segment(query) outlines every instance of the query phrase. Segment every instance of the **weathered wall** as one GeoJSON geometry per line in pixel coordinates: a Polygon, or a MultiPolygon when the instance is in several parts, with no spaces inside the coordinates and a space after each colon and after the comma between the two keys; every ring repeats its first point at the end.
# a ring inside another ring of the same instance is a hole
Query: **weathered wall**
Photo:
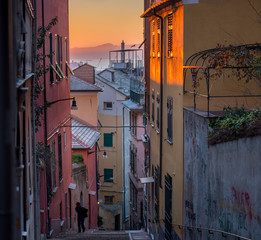
{"type": "MultiPolygon", "coordinates": [[[[74,230],[78,230],[77,218],[77,214],[75,210],[76,204],[78,202],[80,202],[82,207],[88,208],[88,200],[87,183],[86,178],[87,180],[87,168],[85,163],[83,162],[77,164],[73,164],[72,178],[74,183],[76,184],[76,189],[72,191],[73,197],[73,214],[74,212],[73,219],[73,228],[74,230]]],[[[88,219],[89,218],[85,219],[85,227],[89,228],[88,227],[88,219]]]]}
{"type": "MultiPolygon", "coordinates": [[[[208,146],[207,142],[208,126],[208,118],[204,117],[200,112],[196,113],[185,108],[184,113],[184,202],[183,213],[184,217],[183,224],[215,229],[233,233],[241,236],[248,237],[254,240],[261,239],[261,205],[260,201],[261,195],[259,184],[261,181],[261,164],[260,160],[261,152],[260,145],[261,137],[246,138],[233,141],[212,146],[208,146]]],[[[193,234],[195,239],[200,239],[200,233],[196,230],[192,231],[184,230],[184,239],[191,239],[193,234]]],[[[222,235],[216,232],[210,239],[220,239],[222,235]]],[[[203,239],[207,239],[208,232],[202,232],[203,239]]]]}

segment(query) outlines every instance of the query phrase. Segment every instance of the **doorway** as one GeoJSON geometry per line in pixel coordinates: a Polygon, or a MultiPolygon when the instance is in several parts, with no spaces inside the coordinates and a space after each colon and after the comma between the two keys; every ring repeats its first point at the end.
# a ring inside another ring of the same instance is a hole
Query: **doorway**
{"type": "Polygon", "coordinates": [[[119,214],[115,216],[115,230],[120,230],[120,214],[119,214]]]}

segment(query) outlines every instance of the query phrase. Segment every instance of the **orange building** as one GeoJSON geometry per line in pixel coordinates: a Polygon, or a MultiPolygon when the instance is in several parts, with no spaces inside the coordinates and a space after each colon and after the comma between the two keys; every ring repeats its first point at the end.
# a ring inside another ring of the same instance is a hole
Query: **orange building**
{"type": "Polygon", "coordinates": [[[234,76],[229,79],[223,74],[214,78],[209,74],[206,81],[204,70],[208,62],[204,61],[207,57],[201,52],[207,49],[214,49],[218,45],[240,45],[244,43],[253,44],[261,41],[260,27],[258,17],[252,7],[261,8],[259,1],[254,1],[253,7],[246,1],[231,0],[227,1],[201,0],[174,0],[150,1],[144,0],[146,8],[141,17],[149,19],[150,25],[146,25],[145,59],[146,62],[146,53],[151,55],[145,64],[146,100],[146,108],[150,138],[150,174],[154,179],[147,191],[147,198],[149,209],[147,215],[147,230],[157,239],[182,239],[183,235],[182,227],[184,215],[183,211],[185,203],[183,198],[184,178],[184,162],[183,107],[193,107],[197,109],[213,111],[222,110],[225,105],[234,106],[244,104],[250,108],[261,102],[259,98],[242,97],[242,95],[256,95],[260,94],[260,88],[254,81],[247,85],[244,81],[239,82],[234,76]],[[195,60],[201,53],[201,58],[195,60]],[[227,96],[221,98],[217,96],[227,96]]]}

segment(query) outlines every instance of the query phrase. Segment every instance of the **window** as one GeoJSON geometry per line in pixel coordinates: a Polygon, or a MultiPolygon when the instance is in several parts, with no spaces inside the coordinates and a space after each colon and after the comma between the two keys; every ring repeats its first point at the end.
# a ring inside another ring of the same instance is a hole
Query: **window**
{"type": "Polygon", "coordinates": [[[131,172],[134,173],[132,174],[136,176],[137,172],[137,148],[135,148],[135,147],[132,143],[130,146],[130,162],[131,172]]]}
{"type": "Polygon", "coordinates": [[[59,206],[60,210],[60,220],[62,220],[62,203],[61,201],[59,206]]]}
{"type": "MultiPolygon", "coordinates": [[[[49,39],[50,47],[49,45],[50,51],[50,65],[52,69],[53,67],[54,69],[53,64],[53,54],[52,39],[52,33],[50,33],[49,35],[49,39]]],[[[51,69],[50,72],[50,84],[53,84],[54,82],[53,70],[51,69]]]]}
{"type": "Polygon", "coordinates": [[[56,165],[55,150],[55,142],[53,139],[52,144],[52,150],[53,158],[52,165],[52,169],[53,185],[53,191],[55,190],[56,186],[56,165]]]}
{"type": "Polygon", "coordinates": [[[63,139],[64,149],[66,146],[66,132],[64,132],[63,135],[63,139]]]}
{"type": "Polygon", "coordinates": [[[105,196],[104,199],[105,199],[104,203],[107,204],[113,204],[113,196],[105,196]]]}
{"type": "Polygon", "coordinates": [[[155,33],[155,21],[153,21],[152,24],[152,57],[155,57],[155,36],[156,38],[155,33]]]}
{"type": "Polygon", "coordinates": [[[68,79],[69,73],[70,72],[73,76],[74,74],[74,73],[70,67],[69,63],[68,62],[68,40],[65,36],[65,57],[66,71],[66,79],[68,79]]]}
{"type": "Polygon", "coordinates": [[[168,51],[167,53],[168,57],[173,57],[173,14],[169,15],[168,16],[168,23],[167,23],[168,25],[167,42],[168,40],[167,44],[167,48],[168,46],[167,51],[168,51]]]}
{"type": "Polygon", "coordinates": [[[112,102],[104,102],[104,109],[107,110],[112,110],[112,102]]]}
{"type": "MultiPolygon", "coordinates": [[[[48,160],[46,162],[46,169],[47,185],[47,192],[48,196],[47,197],[49,202],[50,202],[52,194],[52,181],[51,177],[52,179],[51,174],[51,160],[49,157],[48,160]]],[[[48,150],[50,150],[50,146],[49,145],[47,146],[48,150]]]]}
{"type": "Polygon", "coordinates": [[[160,57],[161,53],[160,55],[161,47],[161,22],[160,18],[157,18],[157,57],[160,57]]]}
{"type": "Polygon", "coordinates": [[[113,169],[104,169],[104,182],[113,182],[113,169]]]}
{"type": "Polygon", "coordinates": [[[55,75],[59,78],[55,79],[58,81],[65,77],[63,73],[63,67],[62,50],[62,37],[56,34],[55,37],[55,58],[56,70],[58,74],[55,75]]]}
{"type": "Polygon", "coordinates": [[[167,100],[167,137],[168,135],[167,140],[171,143],[172,143],[173,127],[172,128],[173,124],[173,99],[172,97],[168,97],[167,100]]]}
{"type": "Polygon", "coordinates": [[[131,182],[130,185],[130,200],[131,204],[130,202],[133,211],[137,213],[137,198],[138,194],[137,190],[133,184],[131,182]]]}
{"type": "Polygon", "coordinates": [[[62,147],[61,138],[61,134],[59,134],[58,137],[58,154],[59,170],[59,178],[60,182],[62,181],[63,177],[62,161],[62,147]]]}
{"type": "Polygon", "coordinates": [[[113,147],[113,134],[111,133],[104,133],[104,147],[113,147]]]}
{"type": "Polygon", "coordinates": [[[159,124],[160,118],[160,108],[159,110],[160,106],[160,100],[159,93],[157,93],[157,118],[156,122],[157,132],[161,131],[159,130],[159,126],[160,122],[159,124]]]}
{"type": "Polygon", "coordinates": [[[131,112],[131,133],[135,136],[137,136],[137,126],[136,128],[137,124],[137,117],[135,113],[131,112]]]}
{"type": "Polygon", "coordinates": [[[154,191],[155,207],[154,205],[155,209],[155,218],[158,219],[159,217],[159,182],[158,169],[156,166],[154,169],[154,191]]]}
{"type": "Polygon", "coordinates": [[[152,127],[154,127],[155,119],[155,97],[154,90],[152,90],[152,127]]]}

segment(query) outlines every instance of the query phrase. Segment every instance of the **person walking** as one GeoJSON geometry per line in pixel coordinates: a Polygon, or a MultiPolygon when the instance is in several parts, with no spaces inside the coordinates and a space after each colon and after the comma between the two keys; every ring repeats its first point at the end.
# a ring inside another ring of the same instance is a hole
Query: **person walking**
{"type": "Polygon", "coordinates": [[[78,202],[76,203],[76,207],[75,209],[77,213],[78,219],[77,217],[78,223],[78,232],[81,232],[81,229],[84,233],[85,230],[84,221],[87,216],[87,211],[89,210],[85,208],[80,205],[80,202],[78,202]]]}

